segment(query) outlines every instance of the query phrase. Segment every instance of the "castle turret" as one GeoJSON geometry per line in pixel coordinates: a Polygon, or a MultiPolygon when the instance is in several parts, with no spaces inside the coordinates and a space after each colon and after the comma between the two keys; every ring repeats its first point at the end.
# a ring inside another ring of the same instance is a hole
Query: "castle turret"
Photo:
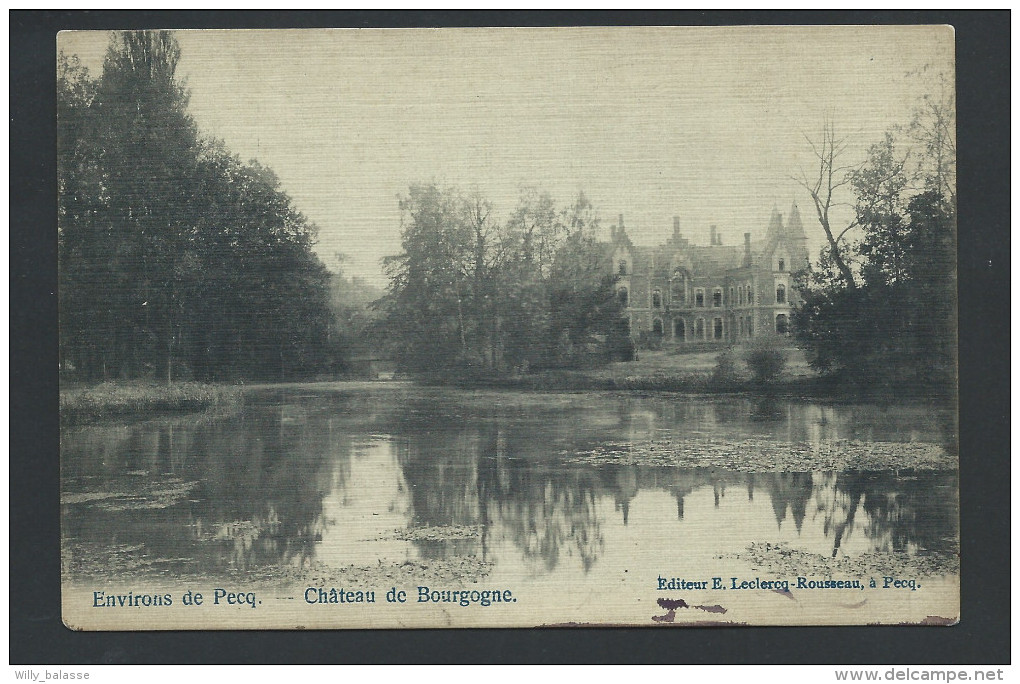
{"type": "Polygon", "coordinates": [[[770,217],[765,236],[765,241],[769,243],[778,238],[783,231],[782,215],[774,204],[770,217]]]}
{"type": "Polygon", "coordinates": [[[796,202],[794,202],[791,208],[788,220],[785,229],[787,238],[793,251],[792,257],[801,262],[794,267],[796,268],[808,267],[810,257],[807,246],[807,238],[796,202]]]}

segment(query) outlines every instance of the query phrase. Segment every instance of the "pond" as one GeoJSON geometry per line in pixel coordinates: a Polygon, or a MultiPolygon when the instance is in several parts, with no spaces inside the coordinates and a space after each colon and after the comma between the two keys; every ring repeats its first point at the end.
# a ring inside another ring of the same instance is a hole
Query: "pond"
{"type": "Polygon", "coordinates": [[[955,454],[952,417],[923,406],[886,406],[743,397],[605,393],[534,393],[421,388],[401,382],[348,386],[342,384],[250,391],[237,413],[178,416],[85,426],[67,430],[61,436],[62,531],[65,582],[86,587],[97,581],[195,581],[214,578],[308,584],[308,568],[388,568],[381,578],[391,580],[394,568],[462,563],[449,577],[504,577],[546,588],[608,585],[635,577],[734,562],[749,569],[771,561],[753,557],[753,545],[765,543],[805,558],[843,560],[886,554],[903,560],[953,557],[958,551],[958,481],[955,469],[785,472],[647,464],[616,458],[577,460],[574,456],[664,444],[723,452],[737,462],[753,462],[757,445],[802,445],[806,450],[849,444],[926,445],[955,454]]]}

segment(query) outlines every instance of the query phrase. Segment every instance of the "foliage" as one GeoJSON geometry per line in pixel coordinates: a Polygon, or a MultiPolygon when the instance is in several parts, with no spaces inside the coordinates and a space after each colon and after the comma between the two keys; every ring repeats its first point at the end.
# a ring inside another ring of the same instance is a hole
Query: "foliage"
{"type": "Polygon", "coordinates": [[[412,185],[402,201],[402,253],[385,260],[391,283],[384,303],[387,329],[398,345],[402,366],[408,370],[427,373],[453,369],[489,373],[544,367],[585,365],[597,357],[633,355],[622,338],[630,336],[620,327],[621,310],[613,291],[613,282],[595,237],[599,219],[583,194],[568,208],[558,210],[550,196],[531,188],[523,188],[518,206],[504,223],[496,220],[490,203],[475,190],[466,193],[457,188],[442,188],[433,183],[412,185]]]}
{"type": "Polygon", "coordinates": [[[951,101],[941,95],[923,99],[908,127],[891,131],[869,149],[867,161],[846,176],[855,197],[855,225],[860,227],[861,237],[853,246],[858,287],[847,287],[841,273],[823,257],[813,271],[800,277],[799,284],[804,304],[795,312],[794,327],[815,368],[841,377],[845,382],[867,388],[886,388],[890,392],[951,392],[956,382],[956,286],[955,263],[956,223],[954,112],[951,101]]]}
{"type": "Polygon", "coordinates": [[[255,162],[244,164],[218,142],[202,139],[187,109],[188,94],[175,74],[181,51],[172,35],[164,31],[136,31],[113,34],[100,78],[93,80],[75,57],[60,56],[58,75],[58,244],[61,312],[60,365],[64,372],[80,379],[162,377],[168,382],[180,379],[288,378],[309,375],[337,365],[340,355],[329,332],[334,323],[327,305],[329,273],[312,252],[316,230],[294,207],[273,173],[255,162]]]}
{"type": "Polygon", "coordinates": [[[716,364],[712,372],[712,379],[715,384],[719,385],[734,384],[739,378],[737,367],[737,357],[732,347],[728,347],[716,357],[716,364]]]}
{"type": "Polygon", "coordinates": [[[770,336],[756,337],[749,345],[744,357],[745,362],[755,382],[762,384],[770,384],[775,382],[781,377],[786,365],[786,355],[775,338],[770,336]]]}

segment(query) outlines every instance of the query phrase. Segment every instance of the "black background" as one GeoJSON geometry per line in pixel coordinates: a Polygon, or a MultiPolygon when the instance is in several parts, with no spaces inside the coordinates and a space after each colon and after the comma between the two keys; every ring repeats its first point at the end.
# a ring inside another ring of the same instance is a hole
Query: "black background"
{"type": "Polygon", "coordinates": [[[749,663],[1002,664],[1010,661],[1009,316],[1009,12],[548,12],[500,13],[430,12],[290,13],[220,11],[212,12],[10,12],[10,426],[10,660],[11,664],[198,663],[749,663]],[[468,26],[803,24],[952,24],[957,32],[960,339],[961,548],[962,618],[955,627],[709,628],[438,630],[80,633],[67,630],[60,621],[56,251],[55,122],[56,32],[63,29],[468,26]]]}

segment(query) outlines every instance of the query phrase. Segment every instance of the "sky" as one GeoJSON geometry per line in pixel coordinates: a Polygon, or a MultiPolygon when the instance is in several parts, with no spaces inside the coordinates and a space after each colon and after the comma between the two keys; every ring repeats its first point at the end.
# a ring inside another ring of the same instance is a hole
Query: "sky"
{"type": "MultiPolygon", "coordinates": [[[[680,216],[682,233],[696,244],[707,244],[710,226],[716,224],[725,244],[741,244],[745,231],[761,237],[774,205],[785,214],[797,202],[810,240],[819,247],[823,239],[809,195],[794,179],[818,172],[808,139],[819,139],[825,119],[854,141],[846,159],[856,161],[894,125],[906,123],[929,82],[907,74],[923,68],[953,74],[953,29],[944,26],[770,27],[615,27],[508,29],[189,30],[176,32],[182,53],[178,72],[190,91],[190,110],[203,134],[222,139],[241,159],[255,159],[273,169],[298,209],[319,227],[318,254],[333,268],[336,252],[345,254],[344,272],[383,286],[382,257],[400,252],[400,198],[412,183],[428,182],[480,189],[503,219],[513,210],[523,185],[547,191],[564,207],[582,190],[599,211],[605,235],[620,213],[635,244],[657,244],[672,234],[672,216],[680,216]]],[[[108,32],[62,32],[57,49],[78,56],[98,77],[109,36],[108,32]]]]}

